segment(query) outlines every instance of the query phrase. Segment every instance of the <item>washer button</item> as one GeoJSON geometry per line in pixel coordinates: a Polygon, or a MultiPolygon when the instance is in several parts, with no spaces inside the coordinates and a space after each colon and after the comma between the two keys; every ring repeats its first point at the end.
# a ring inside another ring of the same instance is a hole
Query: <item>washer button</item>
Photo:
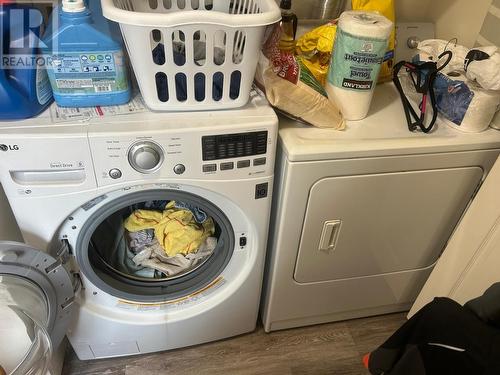
{"type": "Polygon", "coordinates": [[[207,173],[210,172],[216,172],[217,168],[217,164],[207,164],[203,165],[203,172],[207,173]]]}
{"type": "Polygon", "coordinates": [[[265,165],[267,161],[265,157],[263,158],[254,159],[253,164],[255,166],[260,166],[265,165]]]}
{"type": "Polygon", "coordinates": [[[250,167],[250,160],[242,160],[237,162],[237,168],[246,168],[250,167]]]}
{"type": "Polygon", "coordinates": [[[121,170],[114,168],[109,171],[109,176],[113,179],[118,179],[122,177],[122,173],[121,170]]]}
{"type": "Polygon", "coordinates": [[[228,162],[224,163],[221,163],[220,165],[220,169],[221,171],[226,170],[230,170],[234,169],[234,163],[232,162],[228,162]]]}
{"type": "Polygon", "coordinates": [[[178,174],[176,175],[181,175],[186,171],[186,167],[182,164],[179,164],[174,167],[174,173],[178,174]]]}

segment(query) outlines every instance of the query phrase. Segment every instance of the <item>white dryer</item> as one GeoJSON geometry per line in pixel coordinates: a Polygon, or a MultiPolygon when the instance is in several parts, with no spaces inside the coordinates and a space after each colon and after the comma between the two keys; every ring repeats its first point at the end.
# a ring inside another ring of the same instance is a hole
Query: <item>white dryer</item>
{"type": "Polygon", "coordinates": [[[67,335],[78,357],[83,360],[145,353],[198,344],[252,331],[256,325],[263,273],[272,191],[275,149],[277,134],[277,118],[266,102],[255,95],[247,106],[238,110],[207,113],[142,113],[105,118],[87,123],[52,123],[50,116],[21,122],[0,124],[0,173],[1,181],[26,243],[0,243],[0,280],[4,297],[37,320],[47,331],[54,347],[67,335]],[[187,272],[171,277],[148,279],[117,269],[105,251],[111,246],[99,232],[113,236],[121,230],[109,224],[113,218],[125,216],[145,202],[176,201],[198,208],[214,220],[217,245],[211,256],[187,272]],[[47,307],[32,313],[34,300],[47,307]]]}
{"type": "Polygon", "coordinates": [[[275,196],[269,244],[267,270],[262,307],[262,318],[267,331],[399,311],[408,310],[433,268],[461,216],[500,153],[500,132],[492,129],[478,134],[462,133],[443,125],[430,135],[409,133],[398,94],[392,83],[377,87],[370,115],[362,121],[350,122],[346,131],[339,132],[305,126],[287,119],[281,119],[276,172],[275,196]]]}

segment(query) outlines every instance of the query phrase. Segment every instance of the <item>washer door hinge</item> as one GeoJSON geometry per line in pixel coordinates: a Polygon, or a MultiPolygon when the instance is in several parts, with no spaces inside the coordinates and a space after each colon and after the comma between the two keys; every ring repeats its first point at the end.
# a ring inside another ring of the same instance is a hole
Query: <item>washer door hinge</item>
{"type": "Polygon", "coordinates": [[[69,244],[67,240],[62,240],[60,245],[55,254],[54,253],[55,262],[48,266],[45,270],[46,273],[50,273],[54,271],[55,269],[65,265],[68,262],[70,254],[69,253],[69,244]]]}
{"type": "Polygon", "coordinates": [[[63,239],[62,238],[60,247],[57,253],[57,257],[64,259],[64,262],[62,263],[66,263],[69,259],[70,255],[74,254],[73,253],[70,245],[68,240],[67,239],[63,239]]]}
{"type": "Polygon", "coordinates": [[[82,281],[81,276],[78,272],[72,272],[73,280],[73,287],[75,295],[82,289],[83,289],[83,285],[82,281]]]}
{"type": "Polygon", "coordinates": [[[55,257],[56,261],[45,269],[45,271],[47,274],[53,271],[57,268],[64,265],[69,261],[70,255],[70,249],[69,242],[65,239],[63,239],[60,243],[59,247],[55,253],[55,257]]]}
{"type": "Polygon", "coordinates": [[[82,283],[81,278],[79,273],[70,270],[69,262],[71,258],[72,254],[71,247],[67,239],[62,239],[59,244],[59,247],[55,253],[55,257],[56,261],[47,267],[44,271],[48,274],[53,271],[60,267],[64,267],[71,276],[72,274],[72,279],[73,289],[75,293],[82,289],[82,283]]]}

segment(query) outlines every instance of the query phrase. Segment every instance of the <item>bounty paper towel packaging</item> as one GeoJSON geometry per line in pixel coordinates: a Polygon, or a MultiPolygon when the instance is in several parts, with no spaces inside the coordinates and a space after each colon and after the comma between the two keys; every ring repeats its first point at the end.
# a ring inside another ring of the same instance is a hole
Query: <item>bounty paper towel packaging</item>
{"type": "Polygon", "coordinates": [[[342,14],[339,20],[332,59],[325,87],[330,99],[339,106],[346,120],[359,120],[365,118],[368,112],[375,87],[388,44],[389,37],[392,31],[393,23],[385,17],[375,12],[353,11],[347,11],[342,14]]]}

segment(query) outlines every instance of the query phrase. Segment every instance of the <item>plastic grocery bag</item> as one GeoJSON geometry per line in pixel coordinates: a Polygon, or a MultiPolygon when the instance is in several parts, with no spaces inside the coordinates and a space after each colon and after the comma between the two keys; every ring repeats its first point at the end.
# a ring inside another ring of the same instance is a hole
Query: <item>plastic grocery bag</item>
{"type": "Polygon", "coordinates": [[[335,20],[329,23],[316,28],[308,32],[298,39],[296,45],[296,51],[301,61],[314,75],[317,80],[324,86],[326,82],[326,78],[328,73],[337,27],[335,20]]]}
{"type": "Polygon", "coordinates": [[[270,31],[265,43],[260,57],[256,74],[256,84],[264,92],[271,105],[290,116],[320,128],[330,128],[341,130],[345,129],[345,122],[339,108],[328,100],[328,96],[322,85],[305,65],[290,52],[281,51],[278,47],[281,34],[280,25],[275,25],[270,31]]]}

